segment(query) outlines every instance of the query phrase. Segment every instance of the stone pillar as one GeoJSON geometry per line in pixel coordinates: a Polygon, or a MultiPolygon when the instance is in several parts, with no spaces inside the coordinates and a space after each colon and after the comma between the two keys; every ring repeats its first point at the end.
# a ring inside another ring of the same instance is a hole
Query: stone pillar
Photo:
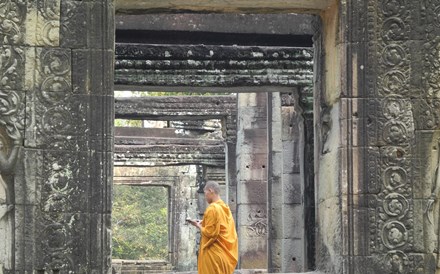
{"type": "Polygon", "coordinates": [[[307,213],[305,207],[305,201],[309,199],[314,200],[314,197],[306,197],[305,186],[306,179],[304,170],[306,164],[304,156],[305,136],[303,113],[299,105],[299,95],[297,89],[293,89],[291,93],[283,94],[283,97],[288,99],[283,99],[280,107],[282,120],[280,137],[282,144],[282,182],[284,195],[282,200],[283,212],[282,224],[283,228],[282,255],[282,272],[304,272],[307,270],[306,265],[306,248],[305,237],[306,233],[313,233],[315,226],[305,227],[305,216],[307,213]]]}
{"type": "Polygon", "coordinates": [[[48,0],[26,1],[2,1],[1,8],[3,14],[0,18],[0,95],[2,102],[0,124],[5,126],[8,138],[17,139],[17,131],[24,139],[12,189],[14,198],[12,244],[11,263],[3,270],[7,273],[40,273],[46,272],[77,273],[106,273],[110,271],[111,200],[113,129],[113,60],[114,33],[113,26],[114,9],[111,1],[92,1],[48,0]]]}
{"type": "MultiPolygon", "coordinates": [[[[304,218],[305,214],[304,201],[304,156],[304,122],[302,118],[302,111],[299,106],[298,92],[296,89],[290,93],[281,94],[277,92],[268,94],[268,199],[268,223],[269,227],[268,252],[269,272],[303,272],[306,268],[306,251],[304,218]]],[[[313,231],[313,227],[306,228],[313,231]]]]}
{"type": "Polygon", "coordinates": [[[335,4],[323,14],[323,29],[322,44],[325,48],[323,78],[323,92],[316,95],[316,130],[319,148],[315,155],[317,167],[318,227],[318,268],[334,273],[437,273],[439,232],[438,192],[438,144],[440,131],[439,108],[439,64],[440,38],[438,14],[440,2],[436,0],[420,1],[406,1],[352,0],[335,4]]]}
{"type": "Polygon", "coordinates": [[[267,269],[267,114],[266,105],[267,95],[264,93],[239,93],[238,98],[237,151],[237,217],[239,244],[239,268],[246,269],[267,269]]]}
{"type": "Polygon", "coordinates": [[[284,236],[283,215],[283,202],[285,195],[283,187],[283,143],[281,138],[282,132],[281,101],[279,92],[267,93],[268,101],[267,99],[268,140],[268,202],[267,206],[268,218],[268,272],[273,273],[282,272],[283,266],[283,240],[284,236]]]}

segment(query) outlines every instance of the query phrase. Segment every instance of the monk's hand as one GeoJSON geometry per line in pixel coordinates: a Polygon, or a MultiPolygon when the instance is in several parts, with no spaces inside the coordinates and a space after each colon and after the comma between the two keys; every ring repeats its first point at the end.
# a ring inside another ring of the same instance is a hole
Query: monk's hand
{"type": "Polygon", "coordinates": [[[201,229],[201,222],[203,221],[199,220],[196,220],[195,224],[194,224],[197,228],[201,229]]]}
{"type": "Polygon", "coordinates": [[[186,220],[187,222],[194,226],[199,228],[198,224],[200,221],[199,220],[187,219],[186,220]]]}

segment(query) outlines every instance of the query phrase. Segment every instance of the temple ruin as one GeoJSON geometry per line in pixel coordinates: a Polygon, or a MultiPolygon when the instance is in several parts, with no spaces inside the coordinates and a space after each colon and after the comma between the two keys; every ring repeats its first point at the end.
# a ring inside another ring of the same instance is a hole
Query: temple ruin
{"type": "Polygon", "coordinates": [[[161,0],[86,0],[2,0],[0,9],[0,274],[23,273],[196,273],[198,234],[184,222],[188,216],[201,218],[206,205],[201,194],[205,181],[212,180],[221,183],[223,198],[230,206],[235,218],[239,237],[239,261],[236,273],[429,274],[440,273],[440,101],[440,0],[291,0],[287,1],[237,0],[161,0]],[[116,187],[157,187],[163,189],[167,227],[163,256],[159,259],[138,259],[112,258],[112,207],[116,187]],[[152,127],[115,127],[115,119],[151,121],[152,127]],[[119,92],[173,92],[173,95],[129,97],[114,95],[119,92]]]}

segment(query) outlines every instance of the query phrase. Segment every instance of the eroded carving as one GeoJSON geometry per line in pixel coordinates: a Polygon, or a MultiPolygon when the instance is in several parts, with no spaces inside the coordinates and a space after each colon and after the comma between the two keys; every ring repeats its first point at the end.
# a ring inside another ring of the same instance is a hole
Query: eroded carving
{"type": "Polygon", "coordinates": [[[41,72],[43,79],[40,86],[40,90],[38,94],[41,101],[47,105],[54,105],[67,98],[68,98],[71,93],[71,75],[70,71],[71,65],[71,59],[67,52],[62,50],[48,50],[41,55],[41,72]]]}
{"type": "Polygon", "coordinates": [[[389,66],[397,66],[403,64],[407,57],[405,49],[401,46],[396,44],[389,44],[391,45],[387,45],[383,51],[383,55],[382,53],[384,63],[389,66]]]}
{"type": "Polygon", "coordinates": [[[13,48],[5,46],[0,47],[0,87],[3,89],[9,89],[7,90],[16,89],[20,89],[22,84],[23,75],[24,59],[24,51],[20,48],[13,48]]]}
{"type": "Polygon", "coordinates": [[[249,213],[248,218],[247,218],[249,223],[247,226],[247,232],[248,236],[253,237],[257,237],[267,235],[268,231],[268,228],[267,217],[266,213],[261,210],[260,210],[249,213]]]}
{"type": "Polygon", "coordinates": [[[405,87],[407,78],[403,72],[396,70],[395,71],[391,71],[385,74],[382,81],[383,90],[388,94],[397,94],[405,87]]]}
{"type": "MultiPolygon", "coordinates": [[[[381,148],[381,155],[383,163],[387,166],[399,166],[403,165],[403,164],[407,158],[407,156],[408,152],[402,147],[394,146],[387,146],[381,148]]],[[[388,173],[390,173],[396,168],[389,168],[385,173],[386,177],[392,175],[388,173]]],[[[404,170],[400,170],[400,173],[406,175],[406,173],[404,170]]],[[[388,186],[389,185],[389,181],[386,181],[388,186]]]]}
{"type": "Polygon", "coordinates": [[[370,47],[371,54],[377,55],[377,74],[376,83],[381,106],[376,115],[372,108],[371,113],[380,117],[377,125],[378,135],[382,137],[384,146],[380,147],[381,190],[376,197],[377,203],[369,205],[372,209],[370,218],[375,223],[370,226],[371,231],[370,238],[374,252],[385,253],[384,260],[388,272],[393,273],[408,273],[414,267],[410,257],[404,252],[412,247],[414,243],[413,210],[411,170],[411,154],[410,145],[414,140],[414,122],[411,103],[407,96],[414,96],[414,89],[409,89],[411,76],[410,63],[412,56],[408,45],[405,41],[408,37],[410,29],[411,15],[408,8],[408,2],[403,0],[387,0],[371,4],[376,8],[375,20],[371,20],[371,26],[374,30],[373,43],[378,43],[370,47]]]}
{"type": "Polygon", "coordinates": [[[406,244],[408,236],[406,227],[403,223],[396,221],[392,221],[385,224],[382,229],[382,240],[385,246],[391,249],[397,248],[402,246],[406,244]]]}
{"type": "Polygon", "coordinates": [[[407,175],[406,171],[402,168],[398,167],[390,167],[385,170],[384,175],[384,180],[386,188],[392,191],[401,188],[405,186],[407,181],[407,175]]]}
{"type": "Polygon", "coordinates": [[[39,44],[46,45],[58,45],[59,41],[60,19],[60,0],[43,0],[38,3],[37,8],[38,12],[37,31],[37,39],[39,44]]]}
{"type": "Polygon", "coordinates": [[[384,14],[384,15],[389,16],[401,15],[401,14],[404,9],[404,1],[402,0],[387,0],[382,2],[382,10],[384,14]]]}
{"type": "Polygon", "coordinates": [[[408,201],[403,195],[396,193],[392,193],[390,194],[389,194],[384,198],[383,205],[386,215],[387,213],[390,217],[394,217],[400,219],[401,219],[406,216],[407,213],[409,209],[409,205],[408,201]]]}
{"type": "MultiPolygon", "coordinates": [[[[13,219],[9,213],[14,209],[13,193],[12,195],[14,181],[13,176],[13,172],[18,156],[21,140],[22,139],[11,140],[3,128],[0,132],[0,251],[0,266],[2,265],[7,269],[11,269],[12,262],[11,261],[12,256],[13,230],[13,219]]],[[[15,134],[19,137],[19,133],[15,134]]]]}
{"type": "Polygon", "coordinates": [[[405,273],[404,270],[409,264],[409,259],[407,255],[401,251],[396,250],[388,252],[385,258],[385,262],[386,262],[388,266],[388,270],[392,273],[399,273],[397,274],[405,273]]]}
{"type": "Polygon", "coordinates": [[[401,40],[405,38],[405,28],[406,28],[405,24],[403,20],[397,17],[393,17],[385,20],[382,31],[383,39],[387,41],[392,41],[401,40]]]}
{"type": "Polygon", "coordinates": [[[22,41],[23,35],[21,28],[26,12],[26,1],[22,0],[5,0],[0,2],[0,41],[6,44],[16,44],[22,41]]]}
{"type": "Polygon", "coordinates": [[[409,102],[401,99],[400,98],[390,97],[386,97],[382,102],[382,107],[384,115],[387,119],[396,119],[404,115],[406,112],[410,107],[409,102]]]}
{"type": "Polygon", "coordinates": [[[384,140],[389,144],[397,144],[406,142],[408,139],[407,130],[404,123],[396,121],[394,122],[390,122],[385,125],[383,134],[384,136],[384,140]]]}

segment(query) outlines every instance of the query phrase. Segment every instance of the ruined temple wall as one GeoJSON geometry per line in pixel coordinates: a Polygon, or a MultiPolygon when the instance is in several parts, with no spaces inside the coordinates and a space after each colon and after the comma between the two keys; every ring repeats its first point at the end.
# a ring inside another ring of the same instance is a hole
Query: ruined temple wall
{"type": "Polygon", "coordinates": [[[112,155],[113,78],[112,74],[114,41],[113,26],[114,8],[111,1],[89,1],[83,2],[64,0],[2,1],[0,23],[0,90],[2,105],[0,122],[8,131],[6,138],[17,139],[22,147],[10,196],[14,208],[10,213],[12,231],[7,235],[11,240],[12,251],[4,264],[6,273],[15,273],[52,271],[83,273],[107,273],[110,268],[110,231],[112,155]]]}

